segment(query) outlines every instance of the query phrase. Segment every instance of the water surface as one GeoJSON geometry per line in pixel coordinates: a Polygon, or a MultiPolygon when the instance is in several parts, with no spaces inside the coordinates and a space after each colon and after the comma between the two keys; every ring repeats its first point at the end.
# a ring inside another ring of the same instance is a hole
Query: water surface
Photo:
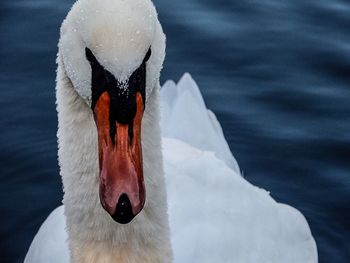
{"type": "MultiPolygon", "coordinates": [[[[305,0],[282,1],[278,0],[180,0],[176,1],[156,0],[156,4],[162,24],[167,35],[167,56],[162,76],[162,82],[169,78],[177,79],[186,71],[190,72],[198,83],[209,107],[217,114],[231,148],[247,180],[270,191],[276,200],[290,204],[300,210],[307,218],[318,246],[320,262],[333,263],[347,262],[350,257],[350,118],[350,2],[334,0],[309,1],[305,0]]],[[[57,123],[54,94],[57,44],[60,24],[73,2],[66,0],[1,0],[0,5],[0,129],[0,165],[1,169],[0,200],[1,223],[0,228],[0,262],[21,262],[34,235],[43,221],[52,210],[60,204],[62,197],[62,188],[58,170],[56,136],[57,123]]]]}

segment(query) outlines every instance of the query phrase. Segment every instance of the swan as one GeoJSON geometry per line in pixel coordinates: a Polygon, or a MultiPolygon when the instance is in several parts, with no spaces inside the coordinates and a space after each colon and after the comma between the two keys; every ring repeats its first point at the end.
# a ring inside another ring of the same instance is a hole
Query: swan
{"type": "Polygon", "coordinates": [[[159,77],[165,55],[165,36],[157,17],[156,9],[150,0],[77,0],[62,24],[58,46],[56,90],[58,121],[58,157],[64,192],[63,205],[55,209],[44,222],[33,240],[23,262],[73,262],[163,262],[299,262],[312,263],[317,262],[317,248],[309,227],[303,215],[292,207],[278,203],[271,198],[268,192],[252,185],[242,177],[237,163],[231,153],[223,135],[221,127],[214,114],[207,109],[197,85],[189,74],[185,74],[177,84],[169,80],[160,88],[159,77]]]}

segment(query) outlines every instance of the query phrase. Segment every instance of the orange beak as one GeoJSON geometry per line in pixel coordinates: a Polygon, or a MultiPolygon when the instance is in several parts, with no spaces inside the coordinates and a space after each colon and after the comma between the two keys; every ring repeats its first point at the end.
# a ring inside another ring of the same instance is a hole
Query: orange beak
{"type": "Polygon", "coordinates": [[[106,91],[101,94],[97,101],[93,111],[98,133],[99,165],[100,170],[99,183],[99,194],[101,203],[104,209],[119,223],[125,224],[130,222],[143,208],[145,201],[145,190],[143,174],[142,148],[141,145],[141,125],[144,108],[142,96],[139,91],[136,94],[136,114],[131,123],[125,124],[114,121],[111,124],[110,117],[110,94],[106,91]],[[115,127],[110,126],[115,125],[115,127]]]}

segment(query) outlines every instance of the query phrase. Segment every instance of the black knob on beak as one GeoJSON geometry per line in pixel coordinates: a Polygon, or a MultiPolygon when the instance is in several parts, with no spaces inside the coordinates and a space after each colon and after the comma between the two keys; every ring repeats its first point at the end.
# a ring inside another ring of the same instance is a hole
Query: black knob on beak
{"type": "Polygon", "coordinates": [[[129,199],[127,195],[126,194],[122,194],[120,197],[116,206],[116,209],[114,214],[112,217],[115,221],[121,224],[126,224],[130,222],[134,217],[132,210],[131,204],[129,199]]]}

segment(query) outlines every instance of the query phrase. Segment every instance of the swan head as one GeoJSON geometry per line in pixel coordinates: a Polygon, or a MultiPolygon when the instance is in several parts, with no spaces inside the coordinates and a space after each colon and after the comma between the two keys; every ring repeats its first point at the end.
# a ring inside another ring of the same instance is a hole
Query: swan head
{"type": "Polygon", "coordinates": [[[64,22],[61,29],[61,36],[59,44],[59,58],[62,62],[65,71],[77,93],[89,106],[93,113],[98,136],[99,168],[99,193],[101,205],[112,217],[116,221],[120,223],[129,223],[143,208],[145,201],[145,190],[143,172],[141,137],[141,124],[144,111],[153,88],[159,84],[159,77],[165,54],[165,37],[157,17],[156,10],[150,0],[80,0],[75,3],[64,22]]]}

